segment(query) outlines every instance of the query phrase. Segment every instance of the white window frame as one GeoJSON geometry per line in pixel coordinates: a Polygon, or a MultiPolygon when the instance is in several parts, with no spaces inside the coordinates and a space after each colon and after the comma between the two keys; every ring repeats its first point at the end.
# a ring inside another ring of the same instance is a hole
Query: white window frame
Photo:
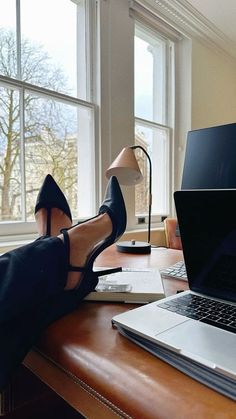
{"type": "MultiPolygon", "coordinates": [[[[98,73],[100,78],[99,82],[100,90],[99,100],[100,113],[99,117],[100,129],[101,177],[101,190],[105,191],[106,181],[105,174],[106,170],[114,160],[123,148],[134,144],[135,140],[134,129],[135,118],[134,113],[134,28],[135,20],[139,20],[141,23],[150,24],[153,29],[157,30],[165,36],[174,42],[182,39],[179,34],[154,15],[148,8],[143,6],[140,1],[114,0],[100,0],[100,12],[99,35],[101,40],[100,45],[99,61],[100,69],[98,73]]],[[[126,186],[122,186],[127,212],[127,231],[146,228],[143,224],[138,225],[135,215],[135,187],[126,186]]],[[[170,119],[168,123],[171,128],[170,133],[170,151],[169,156],[170,166],[169,170],[170,188],[170,214],[172,210],[172,196],[174,181],[174,158],[176,153],[174,149],[175,118],[174,107],[175,103],[169,104],[171,111],[170,119]]],[[[152,228],[162,226],[161,223],[155,221],[153,216],[152,228]]],[[[171,73],[169,68],[170,76],[175,80],[175,74],[171,73]]]]}
{"type": "MultiPolygon", "coordinates": [[[[77,6],[77,22],[80,15],[79,8],[83,7],[84,11],[83,21],[81,27],[83,31],[86,24],[87,28],[85,35],[84,44],[78,42],[77,46],[79,54],[83,56],[86,61],[86,66],[84,66],[83,71],[84,76],[78,88],[84,86],[86,96],[89,100],[81,100],[81,99],[27,83],[20,80],[20,73],[18,70],[18,79],[13,79],[0,74],[0,86],[15,89],[19,91],[21,112],[20,123],[21,159],[21,166],[24,173],[24,131],[23,133],[24,120],[23,103],[25,91],[35,93],[40,97],[47,97],[68,105],[75,105],[82,109],[90,109],[93,120],[91,125],[92,143],[86,145],[84,152],[86,154],[89,152],[94,163],[94,169],[87,177],[87,182],[84,183],[84,188],[88,188],[88,182],[93,185],[91,193],[93,197],[93,210],[94,212],[99,198],[96,192],[95,181],[96,177],[95,173],[99,171],[99,163],[95,158],[95,151],[96,147],[95,140],[96,135],[95,131],[96,123],[95,119],[97,115],[95,102],[96,94],[94,77],[95,69],[95,56],[97,3],[90,0],[84,0],[85,7],[81,6],[80,0],[72,0],[77,6]],[[86,67],[87,73],[85,78],[85,67],[86,67]]],[[[13,240],[23,240],[36,236],[36,222],[8,221],[10,222],[0,222],[0,243],[13,240]]],[[[20,37],[20,24],[19,20],[20,12],[20,1],[16,0],[17,41],[20,37]]],[[[18,69],[20,69],[20,46],[18,41],[18,69]]],[[[24,195],[25,185],[25,181],[23,175],[21,188],[24,195]]],[[[82,36],[79,32],[80,26],[77,24],[77,36],[79,40],[82,36]]],[[[23,197],[22,202],[23,213],[25,213],[25,200],[23,197]]],[[[81,167],[80,171],[84,172],[87,167],[81,167]]],[[[86,158],[80,161],[86,163],[86,158]]],[[[86,202],[83,200],[79,198],[81,202],[86,202]]],[[[83,123],[81,130],[83,130],[83,123]]]]}
{"type": "MultiPolygon", "coordinates": [[[[165,124],[160,124],[152,120],[147,120],[134,116],[135,124],[142,124],[151,128],[161,128],[165,130],[167,134],[167,147],[166,151],[167,155],[166,179],[166,191],[165,191],[167,202],[167,209],[166,213],[160,214],[156,214],[152,212],[152,226],[158,227],[165,217],[172,213],[173,172],[173,142],[174,116],[175,109],[174,108],[174,95],[175,91],[174,74],[174,67],[175,63],[174,58],[174,42],[172,37],[167,37],[167,34],[160,30],[155,22],[155,19],[150,21],[150,14],[144,9],[139,7],[135,8],[132,2],[134,9],[132,8],[137,26],[144,30],[147,29],[147,32],[152,29],[152,32],[157,34],[157,37],[162,38],[166,44],[165,57],[166,63],[164,79],[165,81],[164,108],[165,120],[165,124]]],[[[144,224],[143,221],[143,217],[137,216],[135,214],[135,228],[143,228],[144,224]]],[[[157,170],[152,161],[153,171],[152,175],[154,176],[157,170]]],[[[148,214],[144,214],[145,218],[145,225],[148,221],[148,214]]]]}
{"type": "MultiPolygon", "coordinates": [[[[23,106],[22,103],[24,96],[24,92],[27,90],[28,93],[36,93],[40,97],[45,97],[59,101],[68,105],[75,105],[81,107],[86,110],[86,109],[90,109],[95,117],[95,105],[90,102],[86,102],[82,100],[65,95],[57,92],[53,92],[47,89],[38,87],[21,81],[14,80],[4,76],[0,76],[0,86],[16,89],[20,92],[20,106],[23,106]]],[[[24,234],[36,232],[36,226],[35,222],[25,222],[11,221],[9,222],[1,222],[0,225],[1,232],[0,241],[2,235],[24,234]]],[[[21,137],[21,166],[25,167],[24,166],[24,151],[23,126],[23,122],[24,114],[25,113],[21,112],[20,131],[21,137]]],[[[24,182],[24,177],[22,177],[23,183],[21,188],[22,192],[22,196],[24,196],[25,185],[24,182]]],[[[88,147],[89,147],[90,153],[94,151],[91,150],[91,143],[88,147]]],[[[23,212],[25,212],[25,206],[23,201],[23,212]]],[[[85,152],[87,152],[87,148],[86,148],[85,152]]]]}

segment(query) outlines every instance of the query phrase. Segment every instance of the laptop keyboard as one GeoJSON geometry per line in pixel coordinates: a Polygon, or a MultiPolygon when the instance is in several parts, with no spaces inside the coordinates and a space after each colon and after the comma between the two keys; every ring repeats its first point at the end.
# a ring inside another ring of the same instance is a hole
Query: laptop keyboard
{"type": "Polygon", "coordinates": [[[172,279],[170,278],[176,279],[183,280],[187,281],[187,275],[184,261],[180,261],[172,265],[167,268],[160,270],[160,273],[163,277],[172,279]]]}
{"type": "Polygon", "coordinates": [[[188,294],[171,300],[158,304],[158,307],[162,308],[193,319],[198,320],[202,322],[231,332],[236,333],[236,305],[229,304],[213,300],[192,294],[188,294]]]}

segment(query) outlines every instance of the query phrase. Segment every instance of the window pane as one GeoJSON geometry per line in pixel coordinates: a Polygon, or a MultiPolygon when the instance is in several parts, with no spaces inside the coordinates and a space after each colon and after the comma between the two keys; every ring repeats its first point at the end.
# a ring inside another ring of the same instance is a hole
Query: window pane
{"type": "Polygon", "coordinates": [[[22,42],[21,49],[22,79],[34,84],[75,96],[77,95],[76,74],[76,64],[77,50],[76,39],[77,7],[74,1],[68,0],[42,0],[38,1],[26,0],[21,0],[21,20],[22,42]]]}
{"type": "Polygon", "coordinates": [[[165,59],[166,42],[161,39],[152,31],[142,28],[142,26],[136,25],[135,36],[135,116],[162,124],[166,123],[166,74],[165,70],[166,66],[165,59]]]}
{"type": "Polygon", "coordinates": [[[15,30],[16,14],[15,10],[16,4],[16,0],[1,0],[0,5],[0,27],[6,29],[15,30]]]}
{"type": "Polygon", "coordinates": [[[0,3],[0,74],[11,77],[17,77],[17,72],[16,41],[16,23],[15,0],[1,0],[0,3]]]}
{"type": "MultiPolygon", "coordinates": [[[[80,205],[78,184],[83,193],[83,197],[87,210],[87,215],[91,214],[92,210],[91,206],[92,198],[88,192],[93,190],[90,177],[89,180],[90,184],[85,192],[86,180],[79,176],[80,172],[78,167],[85,162],[80,163],[79,146],[80,141],[85,142],[84,147],[86,147],[87,142],[91,143],[91,137],[90,126],[92,118],[90,109],[84,112],[82,123],[80,115],[81,111],[78,107],[57,102],[51,99],[45,99],[28,93],[25,98],[25,160],[26,182],[26,204],[27,220],[30,221],[34,219],[34,207],[38,191],[46,174],[51,173],[60,186],[68,200],[72,212],[73,218],[77,218],[82,215],[82,205],[80,205]],[[89,139],[84,136],[85,131],[89,132],[90,138],[89,139]]],[[[91,152],[86,158],[87,171],[92,171],[91,152]]]]}
{"type": "Polygon", "coordinates": [[[12,221],[21,220],[22,211],[21,198],[20,152],[20,138],[19,105],[19,92],[11,89],[0,86],[0,221],[12,221]]]}
{"type": "MultiPolygon", "coordinates": [[[[168,213],[168,198],[169,190],[168,167],[169,167],[168,156],[169,140],[168,129],[163,128],[149,127],[136,123],[135,132],[135,144],[143,147],[148,153],[151,159],[152,165],[152,214],[164,215],[168,213]]],[[[136,197],[135,201],[136,205],[135,211],[137,216],[147,214],[149,201],[149,167],[147,158],[141,150],[137,149],[136,152],[140,169],[144,177],[143,181],[137,185],[135,191],[136,197]]]]}

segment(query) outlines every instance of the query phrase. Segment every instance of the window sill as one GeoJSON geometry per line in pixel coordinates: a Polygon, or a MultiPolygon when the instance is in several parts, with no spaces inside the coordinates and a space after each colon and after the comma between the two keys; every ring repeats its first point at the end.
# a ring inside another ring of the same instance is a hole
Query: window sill
{"type": "MultiPolygon", "coordinates": [[[[4,253],[22,246],[27,244],[33,241],[38,237],[37,234],[24,234],[26,235],[2,236],[0,239],[0,254],[4,253]]],[[[123,240],[130,240],[134,239],[143,241],[147,241],[147,228],[143,229],[127,230],[122,237],[123,240]]],[[[151,243],[157,245],[162,246],[166,245],[164,229],[162,225],[161,227],[153,228],[151,230],[151,243]]]]}
{"type": "Polygon", "coordinates": [[[17,248],[25,245],[31,242],[37,238],[38,237],[34,234],[30,234],[30,235],[13,236],[9,236],[1,237],[0,244],[0,254],[4,254],[4,253],[17,248]]]}
{"type": "MultiPolygon", "coordinates": [[[[158,246],[166,246],[166,242],[164,228],[162,227],[158,227],[160,228],[152,228],[151,231],[151,244],[158,246]]],[[[143,230],[138,229],[136,230],[127,230],[121,238],[120,240],[132,240],[147,241],[147,229],[143,230]]]]}

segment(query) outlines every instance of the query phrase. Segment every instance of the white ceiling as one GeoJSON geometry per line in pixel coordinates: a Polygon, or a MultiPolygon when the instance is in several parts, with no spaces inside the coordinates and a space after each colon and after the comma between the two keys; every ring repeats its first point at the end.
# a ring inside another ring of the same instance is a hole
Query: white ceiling
{"type": "Polygon", "coordinates": [[[215,48],[222,52],[223,50],[235,60],[236,60],[236,0],[137,0],[137,3],[146,4],[152,10],[156,11],[174,27],[177,29],[182,29],[183,33],[190,36],[194,36],[198,39],[215,48]]]}
{"type": "Polygon", "coordinates": [[[195,8],[199,12],[212,23],[232,41],[236,43],[236,0],[187,0],[189,4],[195,8]]]}

